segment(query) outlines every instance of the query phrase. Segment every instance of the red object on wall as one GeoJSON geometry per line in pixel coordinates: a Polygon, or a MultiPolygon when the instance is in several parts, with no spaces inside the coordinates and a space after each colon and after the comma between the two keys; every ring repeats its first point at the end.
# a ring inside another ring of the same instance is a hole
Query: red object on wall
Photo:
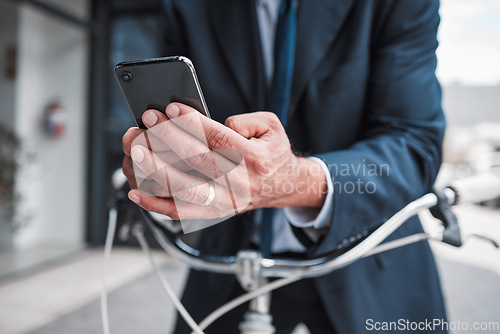
{"type": "Polygon", "coordinates": [[[43,124],[45,133],[51,137],[56,138],[60,137],[64,134],[66,126],[66,114],[65,109],[61,107],[59,103],[53,103],[48,105],[44,112],[44,120],[43,124]]]}

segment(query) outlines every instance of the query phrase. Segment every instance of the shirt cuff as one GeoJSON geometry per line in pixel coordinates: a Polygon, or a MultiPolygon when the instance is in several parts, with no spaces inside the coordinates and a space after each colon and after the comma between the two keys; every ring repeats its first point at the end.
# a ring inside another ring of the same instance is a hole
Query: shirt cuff
{"type": "Polygon", "coordinates": [[[331,223],[329,217],[331,217],[330,213],[333,208],[333,194],[334,190],[332,181],[329,170],[325,163],[321,159],[314,157],[309,157],[308,159],[316,161],[320,164],[324,171],[327,183],[327,194],[323,206],[320,208],[311,208],[295,206],[286,207],[283,209],[287,219],[294,226],[300,228],[311,228],[320,229],[329,227],[331,223]]]}

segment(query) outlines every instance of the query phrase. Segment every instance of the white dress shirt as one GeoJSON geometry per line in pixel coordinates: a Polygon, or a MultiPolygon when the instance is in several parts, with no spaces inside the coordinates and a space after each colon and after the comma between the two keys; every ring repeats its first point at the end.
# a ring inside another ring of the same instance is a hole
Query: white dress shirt
{"type": "MultiPolygon", "coordinates": [[[[274,253],[289,252],[301,252],[305,251],[305,247],[298,241],[293,233],[289,223],[299,228],[306,228],[306,234],[313,239],[317,238],[317,233],[314,232],[328,227],[331,224],[328,218],[333,207],[332,201],[333,193],[333,186],[329,171],[325,163],[321,160],[314,157],[308,158],[314,160],[321,164],[327,180],[327,195],[323,207],[319,209],[299,207],[287,207],[283,209],[274,211],[273,230],[273,240],[271,250],[274,253]]],[[[282,0],[255,0],[260,33],[261,44],[267,82],[269,88],[272,81],[274,70],[274,43],[280,5],[282,0]]],[[[261,213],[258,209],[255,216],[255,222],[256,228],[252,236],[252,240],[258,244],[259,242],[259,227],[261,219],[261,213]]]]}

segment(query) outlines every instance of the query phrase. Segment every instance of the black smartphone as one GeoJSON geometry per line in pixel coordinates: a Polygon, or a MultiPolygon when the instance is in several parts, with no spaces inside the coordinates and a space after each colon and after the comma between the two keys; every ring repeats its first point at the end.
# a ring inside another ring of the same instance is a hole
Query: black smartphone
{"type": "Polygon", "coordinates": [[[164,112],[167,105],[172,102],[181,102],[194,108],[204,115],[210,118],[210,115],[198,81],[193,63],[187,57],[181,56],[174,56],[172,57],[157,58],[124,62],[117,64],[115,68],[115,76],[123,93],[137,124],[141,128],[146,128],[142,122],[142,114],[148,109],[154,109],[164,112]]]}

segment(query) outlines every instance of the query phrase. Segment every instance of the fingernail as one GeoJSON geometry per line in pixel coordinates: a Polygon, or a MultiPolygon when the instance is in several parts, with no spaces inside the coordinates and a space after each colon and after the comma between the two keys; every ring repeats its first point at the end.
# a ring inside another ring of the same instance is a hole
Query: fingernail
{"type": "Polygon", "coordinates": [[[152,127],[150,126],[154,126],[158,120],[158,119],[157,115],[153,112],[151,111],[147,111],[143,116],[143,120],[146,125],[152,127]]]}
{"type": "Polygon", "coordinates": [[[180,112],[180,110],[178,106],[174,104],[170,104],[166,109],[166,113],[169,118],[174,118],[178,116],[180,112]]]}
{"type": "Polygon", "coordinates": [[[141,163],[144,159],[144,153],[140,147],[138,146],[133,146],[131,150],[131,156],[133,160],[137,163],[141,163]]]}
{"type": "Polygon", "coordinates": [[[138,196],[135,194],[131,192],[129,192],[128,195],[129,199],[134,202],[134,203],[139,204],[141,200],[140,200],[139,196],[138,196]]]}

